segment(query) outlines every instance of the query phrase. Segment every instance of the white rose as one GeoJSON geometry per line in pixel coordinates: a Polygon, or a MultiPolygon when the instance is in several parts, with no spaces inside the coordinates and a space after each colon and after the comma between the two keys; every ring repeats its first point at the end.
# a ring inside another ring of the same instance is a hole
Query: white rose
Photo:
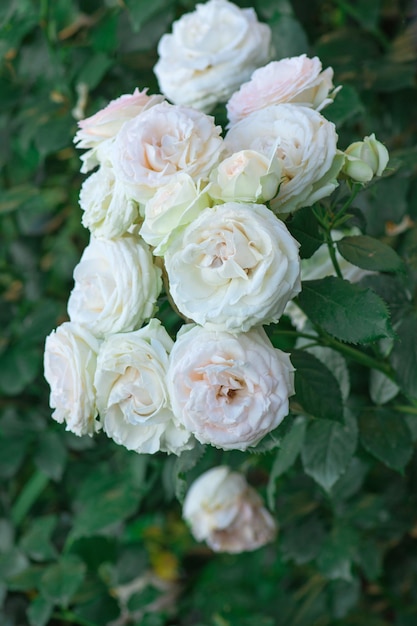
{"type": "Polygon", "coordinates": [[[125,187],[116,181],[112,168],[103,166],[85,180],[81,188],[80,197],[80,206],[83,211],[82,224],[98,237],[111,238],[118,237],[126,233],[129,228],[139,219],[139,211],[137,203],[127,197],[125,191],[125,187]]]}
{"type": "Polygon", "coordinates": [[[250,446],[254,446],[268,433],[277,427],[288,413],[289,407],[288,398],[294,393],[293,382],[293,368],[288,354],[274,348],[263,329],[254,329],[236,336],[225,332],[211,331],[199,326],[190,328],[186,326],[178,336],[171,353],[168,374],[168,385],[173,411],[179,423],[195,435],[197,440],[227,450],[245,450],[250,446]]]}
{"type": "Polygon", "coordinates": [[[50,398],[50,405],[54,410],[52,417],[59,423],[66,422],[66,430],[70,431],[79,436],[88,434],[92,436],[99,428],[99,424],[95,419],[97,414],[95,390],[93,385],[99,342],[89,331],[77,324],[66,322],[61,325],[46,338],[44,357],[44,375],[51,389],[50,398]]]}
{"type": "Polygon", "coordinates": [[[110,142],[119,131],[124,123],[156,104],[164,101],[164,97],[160,95],[147,96],[147,88],[141,92],[136,88],[133,94],[125,94],[113,100],[105,107],[92,116],[78,122],[79,129],[75,136],[74,141],[80,149],[87,148],[91,149],[81,157],[83,164],[81,171],[86,173],[100,163],[107,163],[110,142]]]}
{"type": "Polygon", "coordinates": [[[268,201],[276,195],[282,175],[281,163],[276,159],[269,159],[264,155],[252,150],[241,150],[224,159],[212,172],[210,176],[211,184],[209,193],[214,199],[226,201],[259,202],[268,201]]]}
{"type": "Polygon", "coordinates": [[[154,255],[163,255],[176,229],[193,221],[201,212],[212,203],[207,193],[207,187],[195,182],[187,173],[179,172],[171,182],[159,188],[151,199],[145,205],[143,210],[144,220],[139,233],[148,244],[155,247],[154,255]]]}
{"type": "Polygon", "coordinates": [[[317,201],[331,194],[338,185],[336,177],[344,161],[343,153],[339,153],[337,149],[338,138],[334,124],[325,119],[320,113],[310,108],[288,104],[280,104],[270,106],[255,112],[244,118],[229,130],[225,139],[225,146],[230,153],[245,149],[251,149],[263,153],[268,159],[277,158],[282,164],[282,178],[277,197],[271,201],[271,206],[277,214],[286,214],[305,206],[310,206],[317,201]]]}
{"type": "Polygon", "coordinates": [[[231,471],[227,466],[217,466],[207,471],[194,481],[187,492],[183,507],[183,517],[190,526],[195,539],[199,541],[204,541],[216,552],[239,553],[245,551],[252,551],[274,540],[277,530],[275,520],[263,505],[261,498],[255,490],[247,483],[245,478],[241,473],[231,471]]]}
{"type": "Polygon", "coordinates": [[[192,447],[191,435],[183,428],[174,424],[166,383],[166,373],[168,365],[168,355],[174,343],[158,319],[152,319],[148,325],[135,332],[112,335],[102,343],[98,357],[96,374],[94,383],[97,391],[97,404],[104,432],[117,443],[139,453],[154,453],[160,450],[179,454],[185,449],[192,447]]]}
{"type": "Polygon", "coordinates": [[[139,116],[124,124],[115,141],[112,156],[116,177],[127,186],[131,195],[139,202],[144,203],[154,195],[158,188],[173,181],[180,171],[186,173],[196,182],[202,179],[207,179],[210,171],[217,162],[223,145],[220,127],[215,125],[213,118],[191,108],[171,105],[164,102],[153,107],[139,116]]]}
{"type": "Polygon", "coordinates": [[[289,103],[311,107],[319,111],[332,102],[338,90],[333,90],[333,68],[328,68],[322,72],[322,65],[318,57],[309,58],[305,54],[298,56],[274,61],[256,70],[253,74],[249,82],[245,83],[232,96],[227,104],[228,117],[231,125],[253,112],[274,104],[289,103]]]}
{"type": "Polygon", "coordinates": [[[92,237],[74,271],[75,284],[68,301],[68,311],[70,319],[85,326],[98,337],[104,337],[114,333],[131,331],[140,327],[144,321],[153,315],[155,304],[162,287],[161,270],[154,265],[153,258],[148,246],[138,235],[129,234],[117,239],[100,239],[92,237]]]}
{"type": "Polygon", "coordinates": [[[244,81],[248,80],[254,70],[269,61],[271,57],[271,31],[268,25],[258,22],[254,9],[250,8],[242,9],[227,0],[211,0],[203,4],[198,4],[193,12],[183,15],[178,21],[174,22],[172,34],[164,34],[158,45],[159,60],[154,68],[159,84],[160,89],[173,103],[191,106],[209,112],[217,102],[224,102],[244,81]]]}
{"type": "Polygon", "coordinates": [[[205,209],[200,216],[173,239],[165,254],[165,264],[169,279],[171,295],[177,307],[183,315],[199,324],[215,329],[242,332],[256,325],[278,321],[288,301],[300,292],[300,263],[298,251],[299,245],[281,221],[265,205],[237,203],[226,203],[221,205],[205,209]]]}

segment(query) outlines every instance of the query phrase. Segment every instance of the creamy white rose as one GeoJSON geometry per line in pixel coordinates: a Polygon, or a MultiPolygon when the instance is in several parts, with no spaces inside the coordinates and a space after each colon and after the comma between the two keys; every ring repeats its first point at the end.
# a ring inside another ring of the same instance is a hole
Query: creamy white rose
{"type": "Polygon", "coordinates": [[[205,542],[216,552],[237,553],[254,550],[274,540],[277,530],[275,521],[265,507],[258,493],[247,483],[245,478],[241,473],[231,471],[227,466],[217,466],[207,471],[194,481],[187,492],[183,507],[183,517],[189,525],[196,540],[205,542]]]}
{"type": "Polygon", "coordinates": [[[212,328],[234,332],[243,332],[255,325],[270,323],[279,319],[287,302],[300,291],[300,263],[298,251],[299,245],[282,222],[265,205],[237,203],[227,203],[205,209],[200,216],[173,239],[165,254],[165,264],[169,279],[171,295],[180,312],[197,323],[212,328]]]}
{"type": "Polygon", "coordinates": [[[125,234],[131,226],[137,222],[139,217],[139,209],[137,203],[126,195],[124,186],[116,181],[112,167],[103,166],[85,180],[81,188],[80,197],[80,206],[83,211],[82,224],[98,237],[113,238],[125,234]]]}
{"type": "Polygon", "coordinates": [[[255,71],[249,82],[244,83],[232,96],[227,104],[227,111],[230,124],[234,124],[251,113],[258,110],[274,104],[289,103],[311,107],[319,111],[332,102],[338,90],[334,90],[332,67],[322,71],[322,65],[318,57],[309,58],[304,54],[299,56],[273,61],[255,71]]]}
{"type": "Polygon", "coordinates": [[[282,164],[282,178],[278,194],[271,202],[271,206],[277,214],[286,214],[305,206],[310,206],[315,202],[331,194],[338,185],[336,178],[345,158],[337,149],[338,138],[334,124],[325,119],[320,113],[310,108],[288,104],[281,104],[270,106],[252,113],[233,126],[228,132],[225,139],[225,146],[230,154],[247,148],[264,154],[268,159],[277,158],[282,164]]]}
{"type": "Polygon", "coordinates": [[[254,9],[250,8],[242,9],[227,0],[211,0],[203,4],[198,4],[193,12],[184,15],[173,24],[172,34],[164,34],[158,45],[159,60],[154,68],[159,84],[160,89],[173,103],[191,106],[208,112],[218,102],[224,102],[244,81],[248,80],[254,70],[269,61],[271,57],[271,31],[268,25],[258,22],[254,9]]]}
{"type": "Polygon", "coordinates": [[[212,117],[190,108],[162,103],[151,108],[125,124],[118,134],[114,144],[112,159],[117,179],[127,186],[129,193],[139,202],[144,203],[154,195],[158,188],[173,181],[180,171],[186,173],[196,182],[202,179],[207,179],[212,167],[218,162],[223,143],[220,126],[216,126],[212,117]]]}
{"type": "Polygon", "coordinates": [[[93,435],[99,428],[99,424],[95,418],[97,414],[95,389],[93,385],[99,342],[89,331],[77,324],[66,322],[61,325],[46,338],[44,357],[44,375],[50,387],[50,405],[54,410],[52,416],[57,422],[66,424],[66,430],[70,431],[79,436],[88,434],[93,435]]]}
{"type": "Polygon", "coordinates": [[[137,331],[112,335],[102,343],[97,360],[97,369],[94,382],[97,392],[97,404],[104,432],[117,443],[139,453],[154,453],[160,450],[171,453],[178,454],[194,445],[190,433],[182,427],[174,424],[166,383],[166,373],[168,365],[168,355],[174,343],[158,319],[152,319],[148,325],[137,331]]]}
{"type": "Polygon", "coordinates": [[[253,150],[242,150],[225,158],[212,172],[210,176],[211,184],[208,193],[215,199],[225,201],[260,202],[268,201],[276,195],[282,177],[282,167],[280,161],[274,158],[270,159],[264,155],[253,150]]]}
{"type": "Polygon", "coordinates": [[[151,199],[145,205],[142,212],[144,220],[140,230],[141,235],[148,244],[155,247],[153,254],[157,255],[163,255],[176,229],[193,221],[206,207],[210,206],[212,202],[207,193],[207,187],[195,182],[187,173],[179,172],[171,182],[159,188],[151,199]]]}
{"type": "Polygon", "coordinates": [[[90,148],[82,157],[83,165],[80,171],[87,172],[100,163],[108,163],[108,154],[110,147],[110,141],[114,138],[125,122],[135,117],[147,109],[163,101],[164,97],[160,95],[147,96],[147,89],[140,91],[136,88],[133,94],[125,94],[111,101],[106,107],[89,117],[78,122],[79,129],[75,136],[74,141],[79,149],[90,148]]]}
{"type": "Polygon", "coordinates": [[[288,413],[290,396],[294,393],[293,382],[293,368],[288,354],[274,348],[263,329],[255,329],[238,335],[217,331],[210,331],[200,326],[186,327],[179,333],[171,353],[168,374],[168,385],[173,411],[179,423],[195,435],[197,440],[227,450],[245,450],[250,446],[254,446],[268,433],[277,427],[288,413]]]}
{"type": "Polygon", "coordinates": [[[147,245],[139,236],[129,233],[124,236],[113,240],[92,237],[74,271],[75,284],[68,301],[68,311],[71,321],[82,324],[98,337],[104,337],[114,333],[131,331],[140,327],[144,321],[153,315],[155,304],[162,287],[161,270],[154,265],[152,253],[147,245]]]}

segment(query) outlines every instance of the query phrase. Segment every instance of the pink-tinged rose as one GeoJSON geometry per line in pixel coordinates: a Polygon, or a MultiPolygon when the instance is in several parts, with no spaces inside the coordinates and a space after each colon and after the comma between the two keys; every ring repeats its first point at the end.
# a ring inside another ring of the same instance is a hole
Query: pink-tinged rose
{"type": "Polygon", "coordinates": [[[338,185],[337,177],[345,157],[337,148],[338,138],[334,124],[325,119],[318,111],[307,107],[290,104],[280,104],[269,106],[252,113],[230,128],[225,138],[225,148],[229,154],[246,149],[258,151],[271,160],[276,159],[280,162],[282,169],[281,182],[277,196],[271,200],[271,207],[278,214],[287,214],[305,206],[310,206],[319,200],[330,195],[338,185]]]}
{"type": "Polygon", "coordinates": [[[255,550],[275,539],[277,529],[275,521],[271,515],[264,506],[259,494],[247,483],[243,475],[225,466],[217,466],[204,473],[192,483],[186,495],[183,507],[183,517],[189,525],[192,533],[197,541],[205,541],[214,552],[238,553],[255,550]]]}
{"type": "Polygon", "coordinates": [[[99,342],[87,329],[77,324],[65,322],[49,335],[46,339],[44,357],[44,375],[50,387],[50,405],[54,410],[52,416],[57,422],[66,424],[66,430],[70,431],[79,436],[84,435],[93,435],[99,428],[99,424],[96,418],[97,414],[95,389],[93,384],[99,347],[99,342]]]}
{"type": "Polygon", "coordinates": [[[125,184],[133,198],[142,203],[148,201],[161,186],[171,183],[180,172],[187,173],[194,182],[206,179],[214,165],[218,162],[223,145],[220,126],[216,126],[212,117],[190,108],[162,103],[157,105],[125,124],[116,137],[112,157],[116,178],[125,184]]]}
{"type": "Polygon", "coordinates": [[[138,329],[144,321],[152,317],[157,299],[162,287],[161,270],[155,266],[152,254],[147,244],[137,235],[128,233],[122,237],[114,239],[91,238],[89,245],[85,248],[80,261],[74,270],[75,284],[68,301],[68,312],[71,320],[85,326],[97,337],[102,338],[114,333],[127,332],[138,329]]]}
{"type": "Polygon", "coordinates": [[[139,209],[137,203],[126,195],[125,187],[116,180],[112,168],[103,165],[86,179],[81,187],[80,198],[80,206],[83,211],[82,224],[87,228],[97,237],[114,238],[124,235],[139,219],[139,209]]]}
{"type": "Polygon", "coordinates": [[[177,454],[194,446],[194,440],[185,429],[174,424],[166,382],[166,374],[168,366],[168,358],[173,342],[159,320],[152,319],[147,326],[133,332],[112,335],[103,342],[99,352],[94,383],[97,391],[97,404],[104,432],[117,443],[139,453],[153,453],[160,451],[177,454]]]}
{"type": "Polygon", "coordinates": [[[303,55],[274,61],[256,70],[253,74],[250,81],[245,83],[232,96],[227,104],[228,118],[231,126],[253,112],[271,105],[286,103],[298,104],[320,110],[333,101],[338,89],[334,90],[333,80],[333,68],[328,68],[322,72],[322,63],[317,57],[309,58],[304,54],[303,55]]]}
{"type": "Polygon", "coordinates": [[[268,433],[277,427],[288,413],[290,396],[294,393],[293,370],[289,355],[273,347],[264,330],[260,328],[236,335],[225,332],[211,331],[199,326],[185,326],[179,333],[171,353],[167,378],[172,407],[176,419],[202,443],[228,450],[244,450],[255,445],[268,433]]]}
{"type": "Polygon", "coordinates": [[[93,115],[78,122],[79,129],[76,134],[74,140],[78,148],[90,150],[82,156],[83,165],[81,171],[87,172],[100,163],[108,161],[109,144],[108,140],[113,139],[117,134],[125,122],[133,118],[154,105],[164,101],[164,97],[160,95],[147,96],[147,89],[140,91],[136,88],[133,94],[125,94],[113,100],[105,107],[93,115]],[[102,147],[103,142],[108,142],[102,147]]]}
{"type": "Polygon", "coordinates": [[[245,81],[249,79],[254,70],[271,60],[271,31],[268,25],[258,22],[254,9],[250,8],[243,9],[226,0],[211,0],[203,4],[198,4],[193,12],[183,15],[178,21],[174,22],[172,34],[164,34],[158,45],[159,60],[154,68],[161,92],[174,103],[190,106],[207,112],[211,110],[217,102],[225,102],[236,89],[245,81]]]}
{"type": "Polygon", "coordinates": [[[288,301],[297,295],[301,289],[300,274],[299,245],[282,222],[264,205],[229,202],[206,209],[171,241],[165,253],[165,265],[169,279],[170,293],[180,312],[187,318],[213,329],[235,332],[244,332],[254,326],[278,321],[288,301]]]}

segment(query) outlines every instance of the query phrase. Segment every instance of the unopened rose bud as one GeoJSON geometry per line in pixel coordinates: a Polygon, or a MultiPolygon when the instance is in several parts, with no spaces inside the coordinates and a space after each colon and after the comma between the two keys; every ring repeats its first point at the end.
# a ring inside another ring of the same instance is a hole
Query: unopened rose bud
{"type": "Polygon", "coordinates": [[[256,491],[248,485],[243,475],[232,471],[227,466],[218,466],[202,474],[191,486],[188,492],[184,503],[183,514],[184,518],[191,527],[191,532],[198,541],[204,540],[216,552],[237,553],[254,550],[274,540],[276,533],[276,522],[264,506],[260,497],[256,491]]]}
{"type": "Polygon", "coordinates": [[[345,151],[346,159],[342,171],[347,176],[355,181],[364,183],[370,181],[375,176],[381,176],[388,163],[389,157],[388,151],[384,145],[376,139],[374,133],[362,141],[352,143],[345,151]]]}

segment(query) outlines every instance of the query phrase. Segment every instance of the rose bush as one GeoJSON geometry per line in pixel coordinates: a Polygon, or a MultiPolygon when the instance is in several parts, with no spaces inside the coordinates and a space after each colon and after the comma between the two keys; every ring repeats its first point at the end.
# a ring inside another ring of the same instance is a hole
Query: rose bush
{"type": "Polygon", "coordinates": [[[288,399],[293,393],[293,369],[289,355],[273,347],[264,330],[260,328],[236,336],[226,332],[214,331],[198,326],[182,328],[171,352],[167,377],[173,412],[178,422],[195,435],[197,440],[227,450],[233,449],[244,450],[257,444],[265,435],[278,426],[288,413],[289,407],[288,399]]]}
{"type": "Polygon", "coordinates": [[[317,57],[309,58],[304,54],[296,57],[286,58],[272,62],[256,70],[249,81],[243,84],[231,97],[226,106],[230,125],[234,124],[253,112],[274,104],[289,103],[311,107],[319,111],[332,102],[337,90],[334,90],[333,79],[333,68],[328,68],[322,71],[322,63],[317,57]]]}
{"type": "Polygon", "coordinates": [[[254,550],[274,540],[277,530],[275,520],[263,505],[261,498],[253,488],[249,486],[242,474],[231,471],[227,466],[216,466],[203,474],[192,483],[187,493],[183,507],[183,517],[190,526],[192,534],[199,541],[204,541],[216,552],[237,553],[254,550]]]}
{"type": "Polygon", "coordinates": [[[271,206],[277,214],[286,214],[302,207],[309,206],[332,193],[338,185],[336,178],[345,158],[337,149],[338,138],[334,124],[325,119],[318,111],[307,107],[288,104],[270,105],[252,113],[230,128],[225,138],[225,148],[231,153],[246,149],[258,151],[270,159],[274,158],[280,161],[282,168],[282,178],[277,196],[271,200],[271,206]]]}
{"type": "Polygon", "coordinates": [[[65,423],[66,429],[79,436],[84,435],[93,435],[99,428],[99,424],[96,419],[97,413],[95,388],[93,383],[94,379],[99,342],[88,330],[78,324],[64,322],[46,338],[44,356],[44,375],[50,387],[50,407],[54,409],[52,416],[58,423],[65,423]]]}
{"type": "Polygon", "coordinates": [[[131,331],[140,327],[144,321],[152,317],[156,301],[162,287],[161,270],[154,264],[152,255],[146,243],[137,235],[129,233],[122,237],[112,240],[92,237],[74,271],[74,286],[68,301],[68,313],[71,320],[83,325],[99,338],[115,333],[131,331]]]}
{"type": "Polygon", "coordinates": [[[114,334],[102,343],[98,356],[96,373],[94,382],[97,392],[97,404],[104,432],[116,442],[138,453],[154,453],[160,450],[166,452],[179,454],[193,445],[190,433],[174,424],[166,383],[166,373],[168,365],[168,356],[174,342],[158,320],[152,319],[147,326],[130,333],[114,334]]]}
{"type": "Polygon", "coordinates": [[[258,22],[255,12],[252,8],[242,9],[227,0],[211,0],[203,4],[197,4],[195,11],[184,15],[173,24],[172,34],[165,34],[161,39],[158,46],[159,59],[154,68],[161,92],[169,99],[176,104],[191,106],[204,111],[210,111],[217,102],[224,102],[245,81],[249,78],[254,70],[268,61],[271,57],[271,30],[267,25],[258,22]]]}
{"type": "Polygon", "coordinates": [[[205,210],[172,241],[165,254],[165,262],[172,297],[178,308],[184,315],[199,324],[213,328],[235,332],[247,331],[252,326],[278,320],[287,302],[300,291],[298,244],[288,231],[284,223],[262,204],[226,203],[205,210]]]}

